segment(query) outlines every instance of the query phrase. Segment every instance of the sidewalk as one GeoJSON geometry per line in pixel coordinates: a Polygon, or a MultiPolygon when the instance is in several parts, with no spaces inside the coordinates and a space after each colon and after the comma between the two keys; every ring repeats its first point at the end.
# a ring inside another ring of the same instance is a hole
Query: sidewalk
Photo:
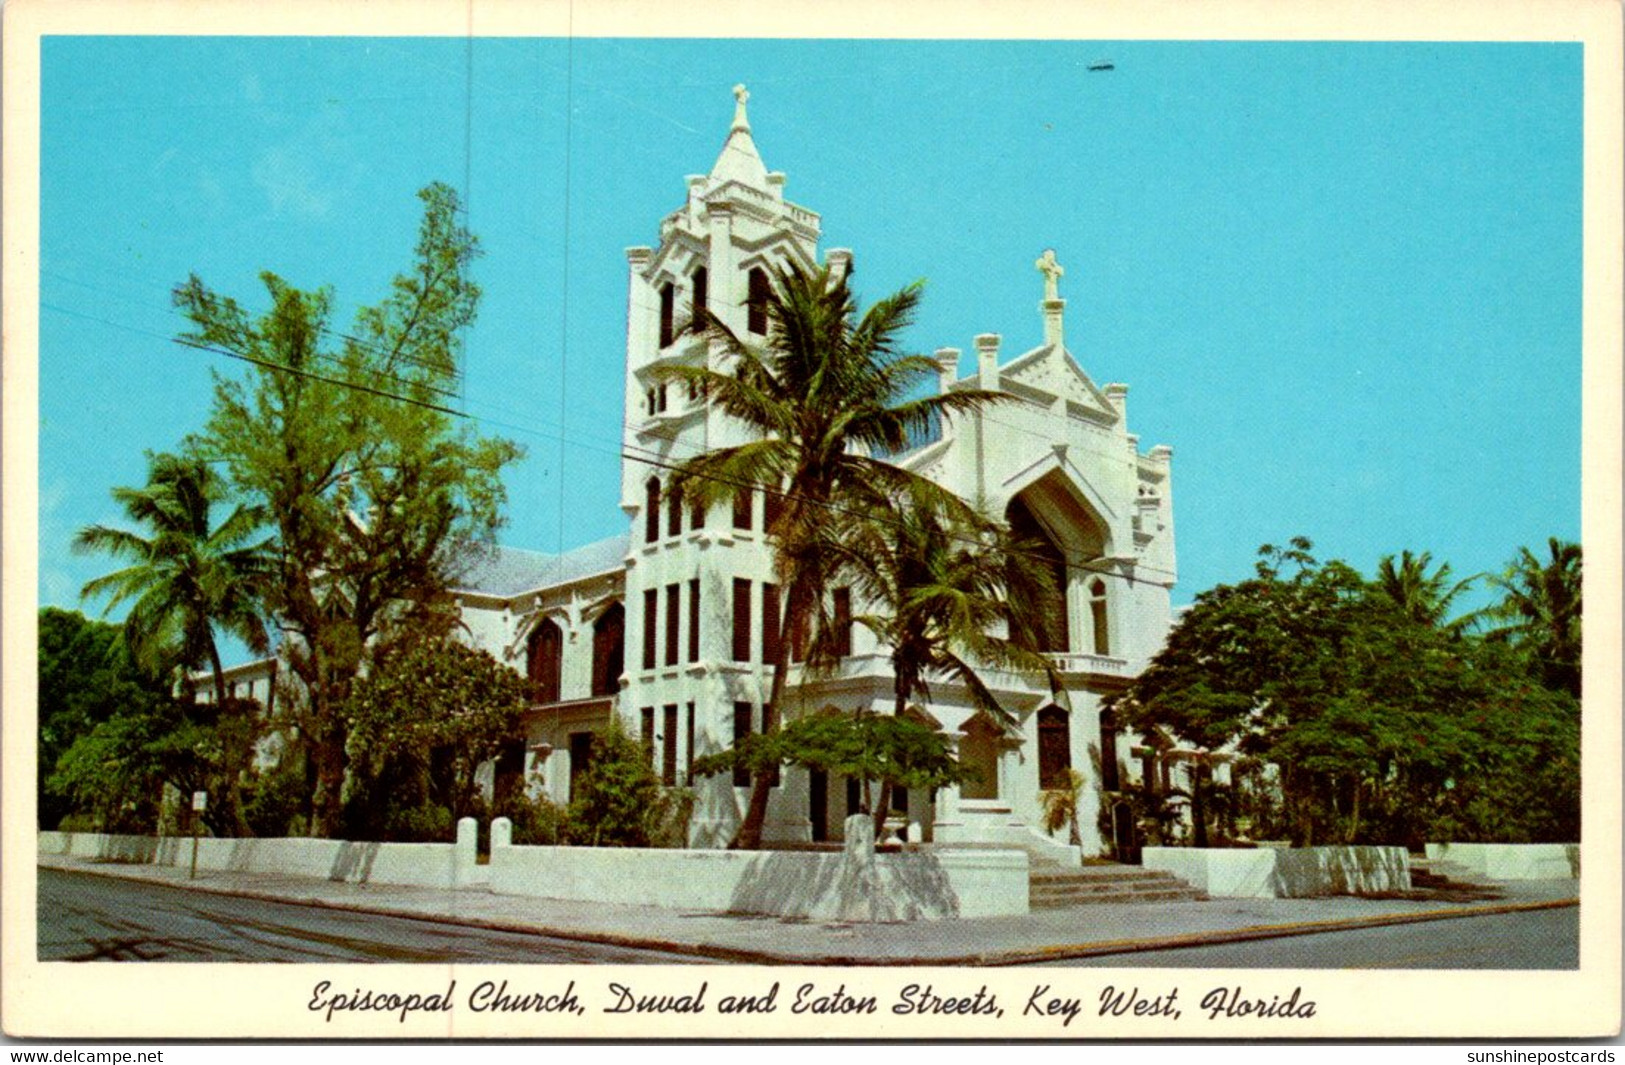
{"type": "Polygon", "coordinates": [[[875,925],[844,925],[491,894],[482,888],[444,890],[347,883],[257,874],[202,872],[190,881],[185,868],[111,863],[58,856],[40,856],[40,867],[105,875],[222,894],[674,952],[728,962],[823,965],[1001,965],[1306,934],[1314,932],[1578,905],[1576,881],[1512,882],[1500,886],[1505,899],[1475,902],[1340,897],[1309,899],[1249,899],[1090,905],[1017,916],[875,925]]]}

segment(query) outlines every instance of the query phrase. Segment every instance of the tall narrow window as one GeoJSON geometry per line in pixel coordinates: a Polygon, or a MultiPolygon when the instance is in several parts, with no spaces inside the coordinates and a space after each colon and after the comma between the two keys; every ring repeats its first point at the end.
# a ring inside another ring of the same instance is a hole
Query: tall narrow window
{"type": "Polygon", "coordinates": [[[1104,791],[1113,792],[1120,790],[1120,776],[1117,749],[1118,729],[1115,715],[1110,711],[1103,711],[1100,716],[1100,740],[1102,777],[1101,786],[1104,791]]]}
{"type": "Polygon", "coordinates": [[[666,384],[661,384],[655,389],[656,407],[656,413],[664,413],[667,409],[667,396],[668,392],[666,384]]]}
{"type": "Polygon", "coordinates": [[[746,662],[750,661],[751,641],[751,580],[736,577],[733,583],[732,657],[735,662],[746,662]]]}
{"type": "Polygon", "coordinates": [[[777,527],[781,519],[784,508],[784,497],[779,493],[770,489],[764,492],[764,532],[773,533],[778,531],[777,527]]]}
{"type": "Polygon", "coordinates": [[[606,609],[595,622],[593,628],[593,667],[591,691],[592,696],[612,695],[618,691],[620,677],[624,670],[624,607],[617,601],[606,609]]]}
{"type": "Polygon", "coordinates": [[[590,731],[570,732],[568,739],[568,745],[570,761],[569,770],[569,798],[573,799],[577,797],[579,780],[590,768],[594,751],[594,733],[590,731]]]}
{"type": "Polygon", "coordinates": [[[678,753],[678,707],[675,703],[663,706],[661,746],[661,773],[662,783],[667,786],[675,786],[677,782],[676,774],[678,753]]]}
{"type": "Polygon", "coordinates": [[[674,286],[669,281],[660,288],[659,346],[663,348],[671,344],[673,337],[673,331],[675,300],[674,286]]]}
{"type": "Polygon", "coordinates": [[[645,484],[645,541],[652,544],[659,539],[660,521],[660,501],[661,489],[659,479],[652,476],[645,484]]]}
{"type": "Polygon", "coordinates": [[[664,665],[675,666],[679,661],[680,637],[679,633],[680,613],[680,584],[674,583],[666,586],[666,607],[664,657],[664,665]]]}
{"type": "Polygon", "coordinates": [[[833,593],[833,620],[835,628],[834,635],[835,639],[834,652],[839,656],[844,657],[852,654],[852,633],[851,590],[847,587],[837,587],[833,593]]]}
{"type": "Polygon", "coordinates": [[[700,659],[701,643],[700,581],[696,578],[689,581],[688,591],[689,597],[688,620],[689,624],[688,641],[688,661],[692,663],[700,659]]]}
{"type": "Polygon", "coordinates": [[[1071,767],[1070,748],[1069,718],[1065,711],[1051,704],[1038,713],[1038,739],[1039,787],[1046,789],[1065,789],[1069,786],[1068,771],[1071,767]]]}
{"type": "Polygon", "coordinates": [[[692,767],[695,756],[695,703],[691,702],[686,705],[686,745],[684,778],[685,782],[692,782],[693,778],[692,767]]]}
{"type": "Polygon", "coordinates": [[[696,502],[691,508],[690,521],[691,530],[697,531],[705,528],[706,514],[706,510],[703,506],[696,502]]]}
{"type": "Polygon", "coordinates": [[[692,276],[692,317],[691,328],[697,332],[705,329],[705,312],[708,300],[708,270],[702,266],[695,270],[692,276]]]}
{"type": "Polygon", "coordinates": [[[666,536],[673,537],[680,535],[682,529],[683,509],[683,501],[681,491],[674,487],[667,495],[667,521],[666,536]]]}
{"type": "Polygon", "coordinates": [[[560,697],[563,634],[557,623],[550,619],[544,619],[531,634],[528,641],[527,674],[533,689],[533,697],[537,703],[549,703],[558,701],[560,697]]]}
{"type": "Polygon", "coordinates": [[[768,328],[768,307],[770,284],[766,271],[759,267],[755,267],[750,270],[748,277],[747,308],[747,328],[749,332],[759,335],[766,335],[768,328]]]}
{"type": "MultiPolygon", "coordinates": [[[[735,702],[733,716],[734,745],[736,749],[751,734],[752,704],[748,702],[735,702]]],[[[736,764],[733,773],[733,784],[737,787],[750,786],[750,771],[742,764],[736,764]]]]}
{"type": "Polygon", "coordinates": [[[752,528],[752,501],[754,493],[746,489],[739,489],[732,499],[732,523],[734,528],[747,530],[752,528]]]}
{"type": "Polygon", "coordinates": [[[654,669],[657,664],[657,653],[658,589],[653,588],[644,590],[643,609],[644,613],[642,629],[643,637],[642,664],[644,669],[654,669]]]}
{"type": "Polygon", "coordinates": [[[762,602],[762,625],[763,629],[762,650],[762,662],[767,663],[777,662],[781,647],[780,634],[780,606],[778,585],[764,582],[762,602]]]}
{"type": "Polygon", "coordinates": [[[1098,578],[1090,585],[1090,604],[1092,620],[1094,653],[1105,656],[1110,654],[1110,645],[1106,586],[1103,580],[1098,578]]]}
{"type": "Polygon", "coordinates": [[[653,707],[644,707],[641,711],[642,718],[641,739],[645,756],[652,767],[654,761],[656,737],[655,732],[655,711],[653,707]]]}

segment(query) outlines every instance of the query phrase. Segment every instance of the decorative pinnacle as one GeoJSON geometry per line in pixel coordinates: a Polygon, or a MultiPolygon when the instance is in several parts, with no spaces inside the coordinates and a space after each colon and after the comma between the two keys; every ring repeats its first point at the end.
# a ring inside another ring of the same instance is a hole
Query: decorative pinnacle
{"type": "Polygon", "coordinates": [[[1054,249],[1046,249],[1039,259],[1035,261],[1035,268],[1045,275],[1045,300],[1056,300],[1060,298],[1058,292],[1058,283],[1060,278],[1065,272],[1056,260],[1054,249]]]}
{"type": "Polygon", "coordinates": [[[746,111],[746,105],[750,94],[743,83],[734,86],[732,91],[736,101],[736,110],[731,129],[748,131],[750,128],[746,111]]]}

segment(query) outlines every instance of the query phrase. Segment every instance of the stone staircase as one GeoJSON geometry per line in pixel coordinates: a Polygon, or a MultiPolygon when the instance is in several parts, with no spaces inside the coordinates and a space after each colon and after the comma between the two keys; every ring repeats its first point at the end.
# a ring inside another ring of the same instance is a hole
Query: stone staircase
{"type": "Polygon", "coordinates": [[[1029,856],[1029,905],[1032,910],[1057,909],[1096,904],[1121,903],[1144,903],[1205,900],[1207,895],[1169,872],[1148,870],[1137,866],[1116,864],[1078,865],[1064,863],[1044,846],[1001,842],[997,843],[955,843],[952,849],[980,849],[1025,850],[1029,856]]]}
{"type": "Polygon", "coordinates": [[[1052,862],[1035,860],[1029,868],[1029,905],[1032,910],[1065,908],[1094,904],[1117,903],[1142,903],[1202,900],[1206,895],[1169,872],[1146,870],[1137,866],[1111,865],[1068,867],[1052,862]]]}
{"type": "Polygon", "coordinates": [[[1504,898],[1504,893],[1497,882],[1486,878],[1459,863],[1446,859],[1427,859],[1411,855],[1410,860],[1411,883],[1413,892],[1462,900],[1490,900],[1504,898]]]}

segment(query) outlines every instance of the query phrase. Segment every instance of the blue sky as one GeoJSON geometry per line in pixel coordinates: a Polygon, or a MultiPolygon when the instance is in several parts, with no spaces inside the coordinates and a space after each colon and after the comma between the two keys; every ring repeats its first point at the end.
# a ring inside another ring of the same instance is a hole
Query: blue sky
{"type": "Polygon", "coordinates": [[[916,350],[960,346],[970,369],[975,333],[1002,332],[1007,359],[1040,341],[1038,252],[1053,246],[1066,269],[1067,344],[1097,383],[1129,382],[1130,421],[1143,446],[1172,445],[1181,603],[1213,584],[1247,577],[1257,545],[1301,534],[1369,572],[1382,553],[1426,549],[1464,574],[1500,567],[1519,546],[1580,535],[1581,46],[1558,44],[1458,44],[321,39],[49,37],[43,43],[40,367],[40,602],[75,608],[80,586],[110,563],[67,551],[75,529],[119,518],[108,490],[144,480],[143,450],[171,448],[206,417],[212,369],[234,375],[238,365],[170,342],[182,326],[167,291],[191,272],[258,309],[266,303],[257,273],[271,269],[298,286],[333,285],[341,308],[374,301],[411,258],[421,185],[440,179],[465,190],[486,253],[476,270],[487,295],[469,339],[465,407],[530,452],[510,473],[507,544],[553,551],[623,530],[617,502],[627,245],[655,244],[658,220],[683,202],[685,175],[708,170],[729,127],[736,81],[750,85],[753,133],[769,168],[788,171],[787,197],[823,214],[824,246],[854,248],[859,294],[870,299],[924,277],[927,299],[910,339],[916,350]]]}

